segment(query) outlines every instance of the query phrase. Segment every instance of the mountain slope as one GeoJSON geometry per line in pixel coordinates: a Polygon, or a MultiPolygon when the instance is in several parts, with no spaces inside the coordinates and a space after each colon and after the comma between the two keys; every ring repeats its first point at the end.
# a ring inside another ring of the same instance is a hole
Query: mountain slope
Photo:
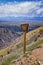
{"type": "MultiPolygon", "coordinates": [[[[14,39],[19,38],[17,37],[21,36],[22,32],[21,34],[21,30],[20,25],[9,25],[5,24],[7,25],[3,24],[0,24],[0,49],[1,49],[5,48],[9,46],[14,42],[15,44],[17,40],[14,39]]],[[[30,25],[28,31],[30,31],[39,27],[41,26],[39,25],[30,25]]]]}
{"type": "MultiPolygon", "coordinates": [[[[26,40],[28,45],[29,42],[29,44],[33,42],[36,42],[38,38],[40,40],[41,37],[43,40],[43,31],[40,30],[43,30],[43,27],[40,27],[36,29],[27,33],[26,37],[27,39],[26,40]]],[[[22,37],[23,36],[19,37],[14,41],[16,42],[11,43],[11,45],[6,48],[8,50],[9,48],[9,51],[16,48],[17,47],[23,46],[22,45],[22,37]],[[15,45],[15,43],[16,43],[16,44],[15,45]]],[[[1,54],[2,49],[0,52],[1,54]]]]}
{"type": "MultiPolygon", "coordinates": [[[[3,58],[2,59],[2,65],[9,65],[11,62],[21,56],[19,55],[22,55],[22,41],[21,43],[22,39],[21,40],[22,36],[16,39],[16,44],[12,44],[12,45],[6,48],[7,49],[7,53],[4,54],[6,56],[3,56],[3,52],[4,52],[5,48],[3,51],[1,49],[0,52],[0,57],[2,54],[3,58]],[[2,53],[1,55],[1,51],[2,51],[2,53]],[[9,54],[8,52],[9,50],[9,54]],[[14,48],[14,46],[15,46],[15,47],[14,48]],[[12,48],[13,48],[13,49],[12,50],[12,48]],[[5,63],[5,61],[6,61],[6,62],[5,63]]],[[[39,44],[43,44],[43,27],[39,27],[41,28],[38,28],[32,31],[27,33],[27,39],[26,46],[27,54],[29,54],[30,55],[32,50],[36,49],[39,45],[39,44]]]]}
{"type": "Polygon", "coordinates": [[[15,41],[16,38],[22,35],[21,34],[20,32],[16,32],[13,30],[9,29],[5,27],[6,28],[2,27],[2,29],[0,26],[0,49],[2,49],[11,45],[12,42],[15,41]]]}

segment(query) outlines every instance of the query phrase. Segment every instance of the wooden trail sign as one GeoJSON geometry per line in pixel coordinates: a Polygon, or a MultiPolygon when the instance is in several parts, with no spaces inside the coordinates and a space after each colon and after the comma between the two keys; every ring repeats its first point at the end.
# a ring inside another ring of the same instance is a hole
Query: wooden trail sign
{"type": "Polygon", "coordinates": [[[23,52],[25,55],[26,47],[26,32],[28,32],[28,28],[29,24],[21,24],[21,28],[23,32],[23,39],[22,37],[23,43],[23,52]]]}

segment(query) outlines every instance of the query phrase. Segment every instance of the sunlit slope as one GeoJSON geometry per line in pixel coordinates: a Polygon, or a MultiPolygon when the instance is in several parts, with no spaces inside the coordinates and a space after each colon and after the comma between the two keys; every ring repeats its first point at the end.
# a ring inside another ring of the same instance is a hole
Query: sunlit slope
{"type": "MultiPolygon", "coordinates": [[[[6,49],[3,49],[0,51],[1,54],[0,55],[3,55],[3,58],[2,58],[2,65],[10,65],[13,60],[17,59],[19,57],[22,55],[23,50],[22,50],[22,36],[16,39],[16,44],[11,43],[13,44],[6,48],[6,49]],[[8,54],[8,51],[11,52],[8,54]],[[5,53],[3,54],[3,52],[5,53]],[[5,55],[5,56],[4,56],[5,55]]],[[[41,27],[27,33],[27,39],[26,39],[26,52],[27,52],[27,54],[31,55],[32,50],[33,50],[39,47],[40,44],[43,44],[43,36],[40,36],[41,35],[40,30],[42,32],[42,35],[43,35],[43,27],[41,27]],[[36,39],[37,38],[37,39],[36,39]]]]}
{"type": "Polygon", "coordinates": [[[36,29],[27,33],[27,40],[29,40],[34,34],[38,35],[41,30],[43,30],[43,27],[40,27],[36,29]]]}
{"type": "MultiPolygon", "coordinates": [[[[23,50],[22,51],[22,47],[19,47],[17,48],[11,53],[7,55],[3,56],[2,60],[1,64],[2,62],[2,65],[10,65],[11,63],[15,63],[11,61],[15,60],[14,61],[19,58],[22,54],[23,50]]],[[[26,45],[26,55],[30,55],[29,56],[33,53],[31,53],[33,49],[34,50],[36,48],[38,48],[40,44],[43,44],[43,40],[39,40],[41,41],[37,41],[28,45],[26,45]]],[[[32,62],[33,62],[33,61],[32,60],[32,62]]],[[[19,65],[20,65],[20,64],[19,63],[19,65]]]]}
{"type": "Polygon", "coordinates": [[[16,49],[16,45],[10,45],[10,46],[4,49],[0,50],[0,55],[3,55],[4,56],[9,53],[10,50],[16,49]]]}
{"type": "MultiPolygon", "coordinates": [[[[0,50],[0,55],[5,55],[9,53],[7,52],[11,52],[11,51],[16,49],[17,47],[17,45],[22,44],[22,36],[18,38],[14,41],[16,41],[14,45],[14,43],[11,43],[13,44],[8,47],[4,49],[0,50]]],[[[26,41],[29,41],[30,40],[30,42],[34,40],[32,40],[31,41],[31,37],[33,39],[32,36],[33,38],[35,34],[36,38],[38,34],[39,36],[39,33],[42,29],[43,31],[43,27],[40,27],[32,31],[28,32],[26,37],[27,37],[26,41]]]]}
{"type": "Polygon", "coordinates": [[[43,62],[43,43],[41,44],[37,47],[37,48],[32,51],[32,55],[33,55],[39,60],[41,61],[39,62],[43,62]]]}

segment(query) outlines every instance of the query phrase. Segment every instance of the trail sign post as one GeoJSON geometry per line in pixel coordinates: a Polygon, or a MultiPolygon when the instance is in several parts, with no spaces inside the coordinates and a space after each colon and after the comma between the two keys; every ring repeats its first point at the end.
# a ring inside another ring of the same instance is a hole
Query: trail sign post
{"type": "Polygon", "coordinates": [[[21,24],[21,28],[23,32],[23,39],[22,37],[23,43],[23,54],[25,54],[26,48],[26,32],[28,32],[28,28],[29,24],[21,24]]]}

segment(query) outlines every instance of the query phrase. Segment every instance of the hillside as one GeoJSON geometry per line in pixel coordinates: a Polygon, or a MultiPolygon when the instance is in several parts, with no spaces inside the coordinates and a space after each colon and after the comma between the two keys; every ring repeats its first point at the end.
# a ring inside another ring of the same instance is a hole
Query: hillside
{"type": "MultiPolygon", "coordinates": [[[[16,38],[20,37],[22,33],[21,30],[20,25],[12,25],[8,24],[10,25],[0,24],[0,49],[1,49],[5,48],[9,46],[13,43],[13,44],[16,43],[17,39],[16,41],[16,38]]],[[[38,25],[33,25],[35,26],[31,25],[30,24],[28,31],[30,31],[41,26],[38,25]]]]}
{"type": "Polygon", "coordinates": [[[0,49],[2,49],[11,45],[11,43],[15,42],[15,39],[19,37],[20,35],[21,37],[21,33],[19,32],[15,32],[15,31],[5,27],[4,29],[4,27],[0,27],[0,49]]]}
{"type": "MultiPolygon", "coordinates": [[[[23,58],[21,60],[23,59],[25,60],[24,58],[25,58],[25,57],[21,57],[22,54],[22,42],[21,41],[22,41],[22,36],[16,39],[16,44],[12,44],[12,45],[10,45],[10,46],[4,49],[0,50],[0,63],[1,65],[10,65],[10,64],[15,65],[15,63],[14,64],[12,64],[14,59],[15,60],[19,58],[20,59],[20,57],[23,58]],[[4,53],[4,52],[6,52],[4,53]]],[[[25,56],[29,55],[28,60],[29,58],[32,53],[31,53],[34,50],[39,47],[40,44],[43,44],[43,27],[40,27],[36,29],[27,33],[27,40],[26,40],[26,55],[25,56]]],[[[36,59],[38,60],[35,56],[36,59]]],[[[26,57],[26,59],[28,58],[26,57]]],[[[18,63],[18,61],[16,61],[18,63]]],[[[19,63],[18,65],[20,65],[19,63]]],[[[33,57],[34,58],[34,57],[33,57]]],[[[30,60],[31,61],[31,60],[30,60]]],[[[21,62],[21,61],[20,62],[21,62]]],[[[26,61],[27,62],[27,61],[26,61]]],[[[33,61],[32,61],[33,62],[33,61]]],[[[30,62],[31,63],[31,62],[30,62]]],[[[31,65],[32,65],[32,64],[31,65]]]]}

